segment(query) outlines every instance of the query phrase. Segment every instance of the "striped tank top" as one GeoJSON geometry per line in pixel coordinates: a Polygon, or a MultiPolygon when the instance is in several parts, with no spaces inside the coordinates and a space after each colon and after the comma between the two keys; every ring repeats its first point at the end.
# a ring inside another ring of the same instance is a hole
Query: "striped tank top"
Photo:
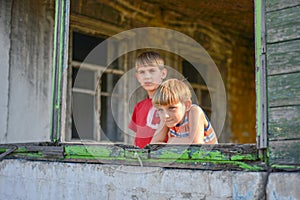
{"type": "MultiPolygon", "coordinates": [[[[181,138],[188,137],[189,135],[189,117],[188,119],[189,112],[186,112],[185,117],[182,123],[178,124],[174,127],[170,128],[168,136],[171,137],[177,137],[181,138]]],[[[216,144],[218,143],[216,135],[212,126],[207,116],[205,115],[208,122],[208,123],[207,127],[204,127],[204,143],[207,144],[216,144]]]]}

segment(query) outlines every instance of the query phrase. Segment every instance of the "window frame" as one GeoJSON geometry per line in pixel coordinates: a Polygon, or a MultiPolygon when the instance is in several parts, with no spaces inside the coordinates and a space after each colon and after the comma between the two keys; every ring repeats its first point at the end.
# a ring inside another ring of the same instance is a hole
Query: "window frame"
{"type": "MultiPolygon", "coordinates": [[[[266,128],[266,105],[267,101],[265,91],[266,93],[264,58],[265,50],[264,45],[265,41],[264,22],[264,1],[255,0],[255,49],[257,109],[256,116],[257,128],[256,132],[257,136],[257,144],[222,144],[210,146],[204,145],[192,145],[188,147],[184,145],[167,146],[163,145],[150,145],[145,149],[137,149],[136,147],[128,145],[112,145],[90,144],[86,145],[70,144],[64,142],[63,133],[65,129],[63,126],[60,115],[66,115],[66,101],[67,59],[63,54],[68,52],[68,47],[67,43],[69,35],[68,33],[69,21],[69,8],[70,4],[69,0],[62,1],[56,0],[55,28],[56,33],[55,42],[60,41],[65,45],[60,45],[60,49],[56,51],[57,46],[54,45],[54,58],[58,58],[59,62],[55,62],[55,68],[59,72],[54,74],[55,89],[53,94],[53,98],[60,101],[62,105],[62,109],[54,103],[53,122],[53,130],[52,134],[53,142],[58,142],[64,146],[64,150],[65,160],[80,162],[119,163],[132,165],[142,165],[140,161],[149,159],[148,166],[156,166],[161,161],[175,161],[171,167],[180,167],[182,163],[189,163],[191,168],[204,169],[213,169],[206,164],[209,163],[216,163],[230,164],[240,169],[244,169],[256,171],[264,170],[264,166],[259,166],[258,162],[262,161],[266,161],[267,135],[266,128]],[[194,147],[200,156],[194,158],[190,153],[194,147]],[[176,150],[175,154],[181,155],[178,159],[172,160],[174,146],[176,150]],[[156,152],[159,155],[166,155],[167,157],[156,156],[157,160],[151,160],[156,152]],[[233,154],[229,155],[225,155],[223,151],[229,150],[233,154]],[[58,91],[62,91],[63,97],[60,96],[58,91]],[[89,148],[96,154],[91,155],[89,148]],[[63,70],[64,76],[61,76],[60,70],[63,70]],[[240,151],[234,151],[235,148],[240,148],[240,151]],[[246,152],[250,149],[253,149],[255,147],[254,151],[246,152]],[[261,154],[256,154],[258,149],[261,154]],[[63,139],[59,142],[59,136],[63,139]],[[194,165],[201,162],[201,165],[194,165]],[[60,82],[65,83],[60,86],[60,82]],[[255,167],[245,167],[245,165],[250,166],[255,167]],[[202,155],[209,155],[208,157],[202,155]]],[[[184,164],[184,168],[189,167],[184,164]]]]}
{"type": "Polygon", "coordinates": [[[265,155],[268,144],[267,143],[267,96],[266,73],[266,44],[265,11],[265,1],[255,0],[255,54],[256,90],[257,99],[256,124],[257,147],[262,155],[265,155]]]}
{"type": "MultiPolygon", "coordinates": [[[[101,131],[99,125],[100,125],[101,107],[101,97],[111,97],[112,93],[108,91],[105,92],[101,91],[101,85],[94,90],[87,89],[76,87],[70,87],[67,89],[71,90],[71,93],[84,94],[89,95],[94,97],[96,102],[96,110],[94,118],[96,118],[97,119],[93,119],[94,123],[94,127],[93,136],[92,140],[98,143],[102,143],[103,140],[101,134],[102,136],[101,131]]],[[[96,81],[100,79],[103,74],[110,75],[122,75],[126,72],[125,71],[120,69],[107,69],[103,66],[93,64],[83,63],[78,61],[74,61],[72,60],[70,67],[71,68],[79,68],[79,67],[84,70],[95,73],[94,76],[96,81]]],[[[67,142],[73,142],[77,139],[73,139],[70,135],[69,137],[71,139],[64,141],[67,142]]],[[[123,139],[126,141],[129,139],[127,137],[123,139]]],[[[94,83],[94,86],[98,86],[97,83],[94,83]]],[[[123,117],[125,117],[123,112],[121,115],[123,114],[123,117]]],[[[68,130],[71,127],[67,127],[68,130]]],[[[104,142],[106,141],[104,138],[104,142]]],[[[67,130],[66,133],[67,135],[67,130]]],[[[68,133],[71,134],[73,133],[68,133]]]]}
{"type": "MultiPolygon", "coordinates": [[[[104,74],[114,74],[119,75],[124,74],[128,67],[129,66],[125,65],[123,70],[115,69],[113,70],[107,69],[103,66],[87,63],[79,63],[79,61],[72,61],[72,33],[75,32],[96,37],[106,38],[107,35],[116,34],[122,30],[112,25],[103,22],[99,23],[98,21],[94,23],[93,19],[87,18],[83,16],[79,16],[76,14],[68,13],[70,22],[68,26],[70,35],[65,34],[64,37],[66,37],[70,40],[69,44],[68,55],[68,67],[66,68],[71,68],[73,64],[80,65],[80,67],[97,72],[97,79],[104,74]],[[83,23],[78,24],[77,21],[81,21],[83,23]]],[[[65,126],[60,130],[65,134],[61,134],[60,138],[61,138],[60,142],[68,144],[77,144],[82,142],[72,138],[72,132],[71,128],[72,124],[71,108],[71,104],[66,105],[68,104],[65,102],[62,103],[67,106],[62,111],[64,114],[64,118],[62,118],[61,123],[65,126]]],[[[70,102],[72,98],[72,93],[73,89],[71,83],[72,79],[71,75],[65,75],[63,78],[65,83],[63,88],[65,96],[64,100],[70,102]]],[[[101,132],[98,127],[95,135],[94,140],[82,140],[86,143],[93,144],[110,143],[106,141],[101,141],[101,132]]],[[[109,94],[101,91],[96,91],[97,98],[99,99],[103,96],[109,96],[109,94]]],[[[66,74],[71,74],[72,69],[69,69],[63,73],[66,74]]],[[[130,141],[129,137],[125,136],[124,139],[125,142],[130,141]]],[[[113,51],[113,49],[108,49],[108,51],[113,51]]],[[[95,105],[99,108],[100,108],[100,105],[95,105]]],[[[101,103],[97,100],[97,104],[101,103]]],[[[97,119],[99,123],[100,119],[97,119]]]]}

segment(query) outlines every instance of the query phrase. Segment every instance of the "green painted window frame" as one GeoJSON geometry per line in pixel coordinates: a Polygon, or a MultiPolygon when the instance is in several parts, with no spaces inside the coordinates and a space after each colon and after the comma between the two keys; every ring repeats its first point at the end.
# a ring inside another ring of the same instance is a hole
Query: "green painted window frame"
{"type": "Polygon", "coordinates": [[[256,97],[257,102],[256,109],[256,125],[257,143],[257,147],[264,155],[267,148],[267,101],[266,70],[266,46],[265,15],[265,0],[255,0],[255,51],[256,85],[256,97]]]}
{"type": "Polygon", "coordinates": [[[55,0],[55,17],[54,30],[53,53],[53,63],[52,70],[53,68],[52,79],[52,111],[51,126],[52,124],[51,131],[51,141],[55,142],[55,143],[59,141],[62,128],[61,127],[61,120],[62,108],[63,102],[62,97],[64,90],[65,85],[63,81],[63,74],[68,67],[68,46],[69,24],[69,14],[70,0],[55,0]]]}

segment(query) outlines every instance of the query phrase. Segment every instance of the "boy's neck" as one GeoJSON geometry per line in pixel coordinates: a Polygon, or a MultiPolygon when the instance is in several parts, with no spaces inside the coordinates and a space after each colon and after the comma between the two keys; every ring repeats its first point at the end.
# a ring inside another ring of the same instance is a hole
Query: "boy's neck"
{"type": "Polygon", "coordinates": [[[148,93],[148,96],[151,100],[154,94],[154,90],[153,92],[151,91],[146,92],[148,93]]]}

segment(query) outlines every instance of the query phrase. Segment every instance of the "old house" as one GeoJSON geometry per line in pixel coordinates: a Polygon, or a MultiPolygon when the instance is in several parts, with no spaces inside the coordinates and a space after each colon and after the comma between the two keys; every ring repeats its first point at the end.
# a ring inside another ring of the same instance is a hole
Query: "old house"
{"type": "Polygon", "coordinates": [[[299,130],[300,114],[299,110],[300,42],[300,0],[281,1],[277,0],[224,0],[220,1],[172,0],[157,1],[127,0],[110,1],[104,0],[75,0],[7,1],[1,0],[0,5],[0,58],[1,62],[0,71],[0,161],[0,199],[300,199],[299,184],[300,157],[299,130]],[[220,144],[216,145],[150,145],[143,150],[132,146],[133,135],[127,127],[134,104],[146,96],[134,77],[134,60],[139,53],[150,49],[157,51],[164,57],[169,72],[168,77],[185,77],[193,90],[193,100],[202,106],[216,128],[220,144]]]}

